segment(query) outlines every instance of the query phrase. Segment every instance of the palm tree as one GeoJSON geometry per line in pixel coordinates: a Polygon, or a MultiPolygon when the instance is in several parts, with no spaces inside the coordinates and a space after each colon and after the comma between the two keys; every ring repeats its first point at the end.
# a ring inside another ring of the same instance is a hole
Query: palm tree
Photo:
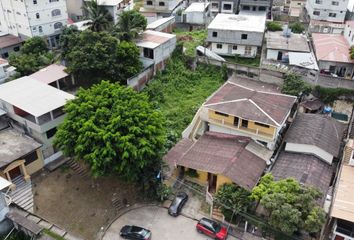
{"type": "Polygon", "coordinates": [[[147,21],[146,18],[137,11],[133,10],[129,10],[131,11],[125,11],[120,14],[118,23],[116,25],[114,30],[119,39],[123,41],[130,41],[138,36],[138,35],[141,31],[145,30],[147,25],[147,21]]]}
{"type": "Polygon", "coordinates": [[[91,21],[87,23],[92,31],[98,32],[102,31],[107,30],[111,27],[113,22],[113,18],[107,9],[97,4],[97,0],[90,0],[92,1],[85,2],[83,9],[86,15],[86,19],[91,20],[91,21]]]}

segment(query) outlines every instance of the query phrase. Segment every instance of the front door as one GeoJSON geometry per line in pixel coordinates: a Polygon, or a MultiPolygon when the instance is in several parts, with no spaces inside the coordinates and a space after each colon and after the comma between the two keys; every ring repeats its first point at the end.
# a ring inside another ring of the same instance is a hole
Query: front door
{"type": "Polygon", "coordinates": [[[11,180],[15,179],[17,177],[22,175],[22,173],[20,169],[20,167],[17,167],[9,171],[9,173],[11,180]]]}
{"type": "Polygon", "coordinates": [[[283,54],[281,51],[278,51],[278,53],[277,60],[280,61],[282,60],[283,54]]]}
{"type": "Polygon", "coordinates": [[[214,193],[216,190],[217,176],[211,173],[208,173],[208,178],[209,188],[209,192],[210,192],[214,193]]]}

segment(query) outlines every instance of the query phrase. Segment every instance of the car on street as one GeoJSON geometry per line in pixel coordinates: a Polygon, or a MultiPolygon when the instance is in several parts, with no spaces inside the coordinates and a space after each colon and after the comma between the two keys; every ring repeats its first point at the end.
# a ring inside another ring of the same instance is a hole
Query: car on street
{"type": "Polygon", "coordinates": [[[223,227],[220,223],[217,222],[206,218],[203,218],[199,220],[196,226],[197,231],[213,238],[219,240],[225,240],[227,237],[228,233],[227,228],[223,227]]]}
{"type": "Polygon", "coordinates": [[[151,238],[151,231],[147,229],[140,227],[132,225],[126,225],[121,229],[120,234],[120,236],[127,239],[136,240],[150,240],[151,238]]]}
{"type": "Polygon", "coordinates": [[[183,207],[187,201],[188,200],[188,196],[187,193],[183,192],[179,192],[175,197],[170,206],[168,210],[168,213],[172,216],[177,217],[180,213],[183,207]]]}

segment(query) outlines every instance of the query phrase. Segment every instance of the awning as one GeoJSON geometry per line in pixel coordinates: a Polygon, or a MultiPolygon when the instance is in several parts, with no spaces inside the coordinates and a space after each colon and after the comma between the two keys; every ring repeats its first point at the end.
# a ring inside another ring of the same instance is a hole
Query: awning
{"type": "Polygon", "coordinates": [[[5,179],[6,178],[0,177],[0,191],[10,186],[12,183],[5,179]]]}
{"type": "Polygon", "coordinates": [[[291,65],[300,67],[312,70],[319,70],[316,59],[312,53],[307,53],[293,52],[289,52],[289,64],[291,65]]]}

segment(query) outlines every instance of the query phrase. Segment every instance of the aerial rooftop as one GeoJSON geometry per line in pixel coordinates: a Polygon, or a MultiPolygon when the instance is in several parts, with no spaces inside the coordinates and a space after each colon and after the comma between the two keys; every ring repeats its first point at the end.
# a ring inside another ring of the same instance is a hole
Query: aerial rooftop
{"type": "Polygon", "coordinates": [[[0,49],[3,48],[4,48],[18,44],[22,43],[24,41],[20,39],[20,38],[10,34],[6,34],[4,35],[0,35],[0,49]]]}
{"type": "Polygon", "coordinates": [[[268,32],[266,36],[267,42],[267,48],[269,49],[284,50],[298,52],[310,52],[310,50],[307,37],[305,35],[301,34],[296,34],[292,33],[291,32],[290,37],[286,37],[282,31],[279,31],[275,32],[268,32]]]}
{"type": "Polygon", "coordinates": [[[337,34],[327,34],[313,33],[312,35],[316,56],[318,61],[342,62],[347,63],[354,63],[354,60],[351,59],[349,52],[350,46],[343,35],[337,34]]]}
{"type": "Polygon", "coordinates": [[[220,13],[212,20],[213,21],[209,24],[208,29],[229,30],[237,31],[254,32],[264,32],[265,30],[266,15],[255,15],[241,14],[237,15],[231,14],[224,14],[220,13]]]}
{"type": "Polygon", "coordinates": [[[63,71],[67,68],[63,66],[57,64],[53,64],[41,69],[38,71],[28,76],[39,81],[46,84],[49,84],[56,81],[66,77],[70,75],[63,71]]]}
{"type": "Polygon", "coordinates": [[[189,7],[183,12],[204,12],[205,9],[209,6],[209,2],[195,2],[189,5],[189,7]]]}
{"type": "Polygon", "coordinates": [[[177,38],[176,37],[175,35],[161,32],[149,30],[147,30],[143,32],[140,37],[136,44],[137,44],[138,47],[155,48],[168,41],[173,38],[177,38]]]}
{"type": "Polygon", "coordinates": [[[19,108],[36,117],[43,115],[53,110],[64,106],[67,101],[76,98],[70,94],[40,82],[30,77],[26,76],[0,85],[0,100],[4,101],[19,108]]]}

